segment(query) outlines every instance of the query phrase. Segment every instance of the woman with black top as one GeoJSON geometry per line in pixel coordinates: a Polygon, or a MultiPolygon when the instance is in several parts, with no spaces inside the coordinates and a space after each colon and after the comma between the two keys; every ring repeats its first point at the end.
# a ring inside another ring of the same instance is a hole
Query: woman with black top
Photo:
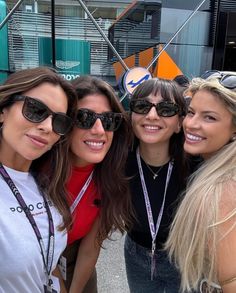
{"type": "Polygon", "coordinates": [[[125,243],[125,258],[127,275],[130,291],[135,293],[162,292],[174,293],[178,292],[180,286],[179,282],[180,280],[179,275],[174,266],[170,263],[166,254],[162,249],[168,235],[169,229],[178,200],[180,192],[184,189],[189,168],[183,153],[183,147],[182,116],[184,115],[185,103],[183,98],[175,82],[166,80],[152,79],[142,83],[135,91],[131,99],[130,105],[132,126],[135,136],[135,146],[129,156],[127,164],[127,174],[130,178],[130,185],[133,203],[136,219],[132,228],[127,235],[125,243]]]}

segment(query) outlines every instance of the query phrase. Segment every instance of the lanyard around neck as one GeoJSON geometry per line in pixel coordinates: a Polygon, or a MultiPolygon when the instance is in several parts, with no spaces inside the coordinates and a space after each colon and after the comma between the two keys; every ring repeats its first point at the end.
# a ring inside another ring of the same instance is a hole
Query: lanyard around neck
{"type": "Polygon", "coordinates": [[[74,201],[70,207],[71,214],[72,214],[82,198],[88,187],[92,179],[93,175],[93,171],[92,171],[89,176],[84,185],[78,194],[74,201]]]}
{"type": "Polygon", "coordinates": [[[153,215],[146,185],[142,168],[140,156],[139,147],[137,147],[136,151],[136,155],[139,171],[145,202],[146,210],[148,218],[149,226],[150,231],[152,239],[152,266],[151,279],[153,278],[154,268],[155,268],[154,263],[154,255],[156,247],[156,239],[159,229],[161,221],[163,214],[166,196],[168,185],[170,180],[173,167],[173,161],[170,161],[168,165],[168,169],[166,179],[164,192],[163,199],[160,211],[158,216],[157,219],[156,225],[154,224],[153,215]]]}
{"type": "Polygon", "coordinates": [[[6,170],[0,162],[0,172],[2,177],[5,181],[11,190],[16,199],[23,210],[33,229],[39,244],[43,261],[46,273],[47,273],[47,279],[49,287],[51,287],[52,283],[51,276],[51,272],[53,260],[54,250],[54,227],[52,215],[47,201],[43,193],[41,193],[41,194],[43,198],[46,210],[48,216],[49,226],[49,235],[47,253],[46,252],[45,246],[39,229],[34,219],[34,218],[26,204],[22,196],[10,177],[6,170]]]}
{"type": "Polygon", "coordinates": [[[154,223],[152,211],[147,189],[141,164],[140,154],[139,152],[139,148],[137,148],[136,153],[137,160],[139,171],[142,186],[145,202],[148,219],[150,231],[152,237],[152,241],[154,242],[156,238],[159,228],[163,213],[166,196],[167,190],[173,167],[173,161],[169,162],[164,191],[163,199],[160,211],[158,216],[156,226],[154,223]]]}

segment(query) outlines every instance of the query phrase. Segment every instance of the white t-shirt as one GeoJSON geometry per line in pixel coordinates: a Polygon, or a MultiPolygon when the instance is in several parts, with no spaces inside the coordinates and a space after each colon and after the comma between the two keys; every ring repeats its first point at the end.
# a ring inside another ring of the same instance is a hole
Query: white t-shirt
{"type": "MultiPolygon", "coordinates": [[[[0,174],[0,293],[33,293],[44,292],[43,285],[46,284],[46,276],[42,257],[39,244],[33,229],[8,185],[0,174]]],[[[7,171],[33,215],[39,229],[44,242],[46,250],[48,246],[48,218],[44,204],[43,198],[38,189],[34,179],[31,174],[25,172],[21,172],[5,167],[7,171]]],[[[49,203],[50,208],[52,215],[54,224],[55,236],[55,244],[52,270],[55,268],[59,258],[66,246],[67,238],[66,232],[59,232],[57,228],[62,222],[62,218],[58,211],[49,203]]],[[[55,288],[59,285],[54,284],[55,288]]]]}

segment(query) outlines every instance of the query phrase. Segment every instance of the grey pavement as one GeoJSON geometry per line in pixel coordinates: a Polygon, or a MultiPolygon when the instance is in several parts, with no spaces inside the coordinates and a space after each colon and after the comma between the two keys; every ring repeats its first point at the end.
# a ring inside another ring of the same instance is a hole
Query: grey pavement
{"type": "Polygon", "coordinates": [[[97,270],[98,286],[98,293],[129,293],[125,269],[124,256],[123,250],[124,240],[124,236],[122,237],[120,233],[115,232],[112,236],[113,241],[107,240],[104,241],[103,246],[106,249],[101,249],[100,255],[96,266],[97,270]]]}

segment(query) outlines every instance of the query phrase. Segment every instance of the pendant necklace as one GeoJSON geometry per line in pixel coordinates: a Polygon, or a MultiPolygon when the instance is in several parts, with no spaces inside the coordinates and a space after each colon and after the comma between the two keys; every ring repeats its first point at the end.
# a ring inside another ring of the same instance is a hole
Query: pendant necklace
{"type": "Polygon", "coordinates": [[[158,170],[157,172],[154,172],[148,164],[143,160],[148,169],[150,170],[153,176],[154,181],[158,176],[158,175],[162,169],[165,165],[161,166],[158,170]]]}

